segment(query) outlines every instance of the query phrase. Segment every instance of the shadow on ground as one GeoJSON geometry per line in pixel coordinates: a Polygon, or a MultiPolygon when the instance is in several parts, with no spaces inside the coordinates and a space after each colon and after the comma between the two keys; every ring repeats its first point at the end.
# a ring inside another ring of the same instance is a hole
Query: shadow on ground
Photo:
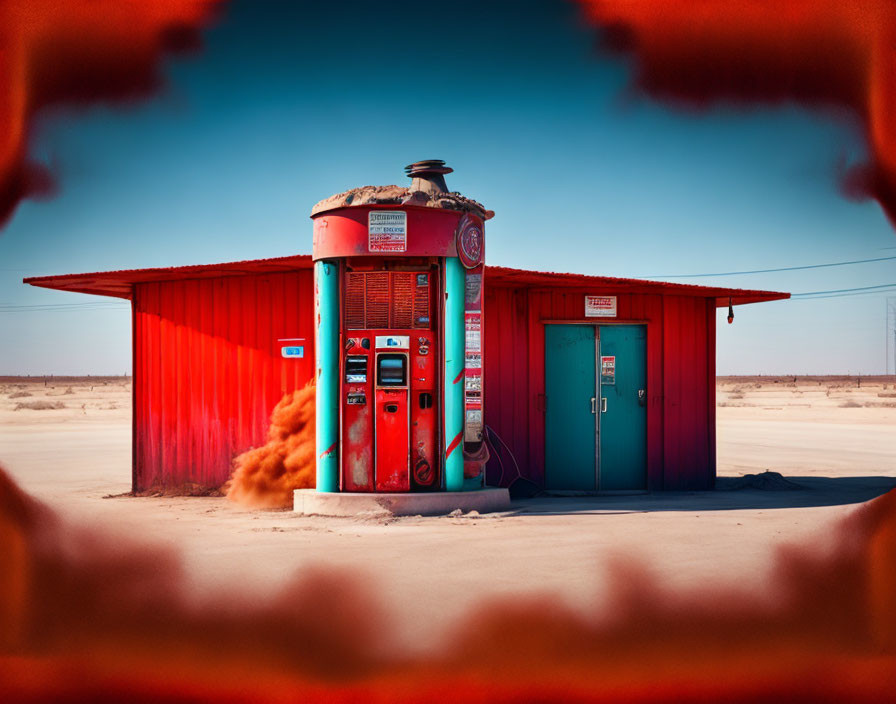
{"type": "Polygon", "coordinates": [[[896,487],[896,477],[805,477],[795,476],[786,478],[798,486],[785,489],[735,488],[737,477],[719,477],[716,491],[662,492],[629,495],[543,496],[513,501],[514,509],[529,515],[558,515],[669,511],[703,511],[757,509],[780,509],[831,506],[862,503],[884,494],[896,487]]]}

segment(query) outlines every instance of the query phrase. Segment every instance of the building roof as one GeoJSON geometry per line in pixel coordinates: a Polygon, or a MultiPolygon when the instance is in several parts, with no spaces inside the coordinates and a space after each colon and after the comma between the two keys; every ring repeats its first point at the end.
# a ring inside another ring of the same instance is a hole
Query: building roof
{"type": "MultiPolygon", "coordinates": [[[[200,265],[125,270],[24,278],[24,283],[46,288],[131,299],[133,284],[175,280],[212,278],[257,273],[277,273],[313,268],[311,255],[294,255],[285,257],[200,265]]],[[[489,286],[520,288],[582,288],[601,293],[634,293],[693,296],[715,299],[717,307],[728,306],[729,300],[735,305],[785,299],[791,297],[789,293],[771,291],[738,289],[589,275],[532,271],[492,266],[487,266],[485,275],[489,286]]]]}
{"type": "Polygon", "coordinates": [[[256,273],[274,273],[294,271],[298,269],[310,269],[313,265],[311,255],[294,255],[283,257],[211,264],[124,270],[23,278],[24,283],[46,288],[131,299],[133,285],[139,283],[191,279],[200,279],[256,273]]]}
{"type": "Polygon", "coordinates": [[[599,289],[601,293],[632,293],[691,296],[710,298],[715,298],[717,307],[728,306],[729,300],[735,305],[786,299],[790,298],[790,294],[785,292],[705,286],[638,279],[533,271],[491,266],[487,266],[487,279],[490,286],[537,288],[578,288],[599,289]]]}

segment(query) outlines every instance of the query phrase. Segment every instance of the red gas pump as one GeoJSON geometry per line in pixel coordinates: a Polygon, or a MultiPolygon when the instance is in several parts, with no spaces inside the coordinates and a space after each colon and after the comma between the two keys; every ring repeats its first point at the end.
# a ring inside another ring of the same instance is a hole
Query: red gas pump
{"type": "Polygon", "coordinates": [[[344,491],[407,491],[439,488],[437,433],[439,403],[437,367],[438,353],[437,315],[438,263],[420,264],[409,270],[405,261],[399,270],[385,260],[360,263],[350,259],[344,263],[343,324],[347,341],[342,362],[342,485],[344,491]],[[375,266],[372,270],[355,270],[359,267],[375,266]]]}
{"type": "Polygon", "coordinates": [[[321,466],[338,458],[338,490],[349,492],[404,492],[463,488],[463,450],[481,441],[481,343],[482,222],[492,214],[473,201],[446,190],[443,175],[451,171],[441,162],[421,162],[407,168],[414,180],[410,188],[368,187],[343,193],[321,202],[314,208],[314,258],[339,285],[315,286],[318,299],[318,399],[319,453],[319,489],[321,483],[321,466]],[[322,357],[321,330],[329,329],[327,316],[338,315],[338,360],[322,357]],[[322,384],[331,364],[338,370],[338,384],[322,384]],[[327,434],[333,426],[329,413],[338,415],[338,430],[332,442],[327,434]],[[478,238],[471,260],[469,243],[471,227],[478,238]],[[459,256],[458,241],[467,244],[459,256]]]}

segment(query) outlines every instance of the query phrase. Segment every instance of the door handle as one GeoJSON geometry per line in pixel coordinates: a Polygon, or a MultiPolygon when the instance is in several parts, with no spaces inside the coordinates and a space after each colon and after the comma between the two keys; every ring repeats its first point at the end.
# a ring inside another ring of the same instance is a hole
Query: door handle
{"type": "Polygon", "coordinates": [[[646,389],[638,389],[638,400],[639,406],[643,407],[646,406],[646,389]]]}
{"type": "Polygon", "coordinates": [[[384,406],[384,408],[385,412],[390,413],[396,413],[398,410],[398,405],[396,404],[388,404],[384,406]]]}
{"type": "Polygon", "coordinates": [[[601,401],[601,412],[606,414],[607,410],[607,398],[602,396],[601,401]]]}
{"type": "Polygon", "coordinates": [[[591,413],[594,414],[596,413],[596,408],[595,406],[596,400],[595,396],[590,399],[591,409],[591,413]]]}

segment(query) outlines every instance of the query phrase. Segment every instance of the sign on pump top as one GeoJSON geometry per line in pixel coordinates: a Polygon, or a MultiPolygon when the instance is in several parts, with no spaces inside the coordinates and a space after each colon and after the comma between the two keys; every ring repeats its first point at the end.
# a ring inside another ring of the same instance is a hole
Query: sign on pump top
{"type": "Polygon", "coordinates": [[[405,252],[407,244],[407,215],[405,211],[393,211],[373,210],[368,213],[368,252],[386,253],[405,252]]]}

